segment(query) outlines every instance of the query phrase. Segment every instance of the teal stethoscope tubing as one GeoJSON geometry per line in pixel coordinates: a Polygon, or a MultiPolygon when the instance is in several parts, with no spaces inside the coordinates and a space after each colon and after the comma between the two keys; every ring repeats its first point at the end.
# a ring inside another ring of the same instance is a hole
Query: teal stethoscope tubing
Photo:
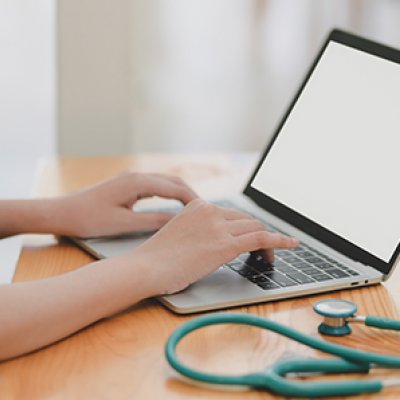
{"type": "Polygon", "coordinates": [[[186,377],[209,384],[248,386],[267,390],[285,396],[310,397],[356,395],[356,394],[378,392],[385,386],[381,380],[359,380],[304,382],[286,379],[285,374],[292,372],[318,372],[322,373],[367,372],[372,365],[390,368],[400,368],[400,357],[383,355],[352,349],[345,346],[334,344],[302,333],[292,328],[280,324],[271,320],[249,314],[239,313],[219,313],[206,315],[189,321],[173,332],[166,343],[165,354],[170,365],[178,372],[186,377]],[[227,323],[251,325],[272,331],[320,351],[341,357],[330,359],[300,359],[277,362],[264,371],[235,376],[229,375],[218,375],[206,373],[193,369],[181,363],[176,355],[176,348],[181,339],[192,331],[208,326],[227,323]]]}

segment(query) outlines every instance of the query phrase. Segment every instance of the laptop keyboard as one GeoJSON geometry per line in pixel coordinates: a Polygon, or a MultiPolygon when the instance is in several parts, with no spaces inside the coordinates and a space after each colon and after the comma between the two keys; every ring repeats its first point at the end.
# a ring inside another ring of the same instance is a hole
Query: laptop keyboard
{"type": "MultiPolygon", "coordinates": [[[[358,276],[359,272],[336,261],[304,243],[300,243],[299,247],[292,249],[274,249],[275,260],[272,264],[265,261],[260,255],[247,253],[242,254],[237,258],[226,264],[229,268],[238,273],[245,278],[265,290],[270,290],[319,282],[331,281],[352,276],[358,276]]],[[[215,203],[224,207],[233,207],[229,200],[215,203]]],[[[285,233],[267,223],[268,231],[285,233]]]]}
{"type": "MultiPolygon", "coordinates": [[[[353,269],[344,265],[303,243],[300,243],[299,247],[292,249],[274,249],[275,260],[272,264],[265,261],[260,255],[247,253],[242,254],[237,258],[226,264],[231,269],[260,287],[265,290],[270,290],[319,282],[331,281],[352,276],[358,276],[360,273],[353,269]]],[[[221,200],[212,203],[224,207],[238,208],[228,200],[221,200]]],[[[269,232],[279,232],[284,233],[267,223],[269,232]]]]}
{"type": "Polygon", "coordinates": [[[318,282],[322,282],[359,275],[359,273],[353,269],[340,263],[305,244],[301,243],[297,248],[291,249],[278,249],[274,251],[275,257],[275,261],[271,263],[266,262],[260,255],[245,253],[227,264],[232,270],[238,273],[245,278],[265,290],[270,290],[318,282]]]}

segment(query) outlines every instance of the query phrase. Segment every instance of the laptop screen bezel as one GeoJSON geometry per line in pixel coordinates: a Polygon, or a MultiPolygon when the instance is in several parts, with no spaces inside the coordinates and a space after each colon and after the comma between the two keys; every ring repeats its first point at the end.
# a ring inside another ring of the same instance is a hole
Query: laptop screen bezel
{"type": "Polygon", "coordinates": [[[251,186],[254,179],[282,129],[286,121],[307,83],[320,59],[329,43],[333,41],[400,64],[400,51],[396,49],[389,47],[338,29],[334,29],[329,35],[321,49],[297,92],[275,131],[267,147],[242,193],[248,197],[262,208],[301,230],[332,248],[352,259],[366,265],[373,267],[386,275],[389,274],[397,259],[400,253],[400,242],[397,246],[389,261],[387,262],[381,259],[302,215],[251,186]]]}

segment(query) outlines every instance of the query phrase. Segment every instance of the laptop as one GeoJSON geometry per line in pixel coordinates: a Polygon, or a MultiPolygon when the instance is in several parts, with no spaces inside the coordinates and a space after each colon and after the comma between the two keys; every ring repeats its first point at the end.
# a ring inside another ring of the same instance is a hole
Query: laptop
{"type": "MultiPolygon", "coordinates": [[[[400,133],[399,103],[400,99],[400,51],[339,30],[333,30],[322,47],[249,180],[242,194],[226,200],[224,204],[246,211],[265,223],[269,230],[281,232],[301,239],[299,247],[292,250],[275,250],[275,262],[271,265],[255,254],[243,254],[181,292],[160,297],[161,303],[177,313],[190,313],[264,302],[375,284],[388,279],[399,259],[400,247],[400,189],[399,185],[400,133]]],[[[109,238],[74,240],[96,257],[110,257],[127,251],[146,240],[146,235],[137,234],[120,238],[109,238]]]]}

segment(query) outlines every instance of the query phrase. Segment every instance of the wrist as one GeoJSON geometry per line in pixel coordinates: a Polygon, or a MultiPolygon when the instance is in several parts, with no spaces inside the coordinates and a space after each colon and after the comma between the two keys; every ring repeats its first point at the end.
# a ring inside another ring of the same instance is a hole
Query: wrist
{"type": "Polygon", "coordinates": [[[40,199],[32,201],[32,206],[31,225],[35,228],[34,233],[51,233],[57,235],[67,235],[69,230],[68,218],[64,218],[65,212],[65,203],[63,198],[54,198],[50,199],[40,199]]]}
{"type": "Polygon", "coordinates": [[[157,296],[162,294],[162,289],[161,287],[165,278],[160,273],[159,268],[157,268],[157,263],[152,255],[141,251],[140,246],[139,248],[117,257],[109,260],[115,260],[128,275],[131,274],[130,279],[131,282],[135,282],[136,288],[133,288],[134,292],[140,291],[142,298],[148,298],[157,296]]]}
{"type": "Polygon", "coordinates": [[[0,201],[0,237],[4,237],[24,233],[41,233],[68,234],[73,233],[67,218],[63,217],[66,215],[64,198],[55,198],[53,199],[40,199],[18,200],[6,200],[0,201]]]}
{"type": "Polygon", "coordinates": [[[76,211],[79,210],[79,204],[76,204],[73,197],[69,196],[64,196],[55,198],[38,200],[35,208],[36,210],[35,214],[37,219],[36,223],[39,228],[39,233],[51,233],[56,235],[71,236],[81,236],[84,231],[82,227],[84,223],[84,218],[79,218],[79,213],[76,211]]]}
{"type": "Polygon", "coordinates": [[[89,300],[89,309],[96,315],[96,319],[107,317],[132,305],[140,301],[154,296],[155,294],[150,281],[147,277],[146,272],[149,269],[144,260],[134,257],[128,257],[125,255],[102,260],[89,264],[82,268],[73,272],[77,279],[76,285],[81,285],[83,281],[89,284],[86,290],[89,300]]]}
{"type": "Polygon", "coordinates": [[[29,211],[27,211],[28,218],[26,220],[28,226],[25,227],[27,232],[38,233],[50,233],[59,234],[58,210],[59,206],[59,199],[34,199],[29,202],[29,211]]]}
{"type": "Polygon", "coordinates": [[[126,254],[120,257],[125,259],[127,263],[134,264],[140,274],[141,279],[140,282],[148,297],[153,297],[176,293],[186,288],[190,282],[187,281],[184,271],[180,271],[176,268],[176,264],[180,261],[168,252],[160,252],[156,246],[146,246],[146,243],[126,254]]]}

